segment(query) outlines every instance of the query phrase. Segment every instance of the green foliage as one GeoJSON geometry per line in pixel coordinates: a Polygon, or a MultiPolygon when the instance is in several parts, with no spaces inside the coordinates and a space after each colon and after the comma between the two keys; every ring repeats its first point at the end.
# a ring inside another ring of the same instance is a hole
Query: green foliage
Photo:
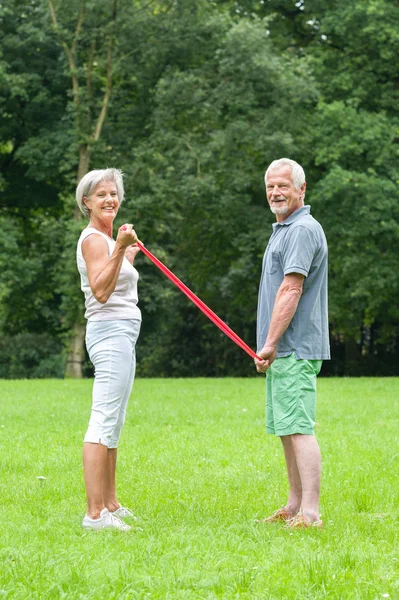
{"type": "Polygon", "coordinates": [[[12,154],[4,157],[0,156],[6,180],[13,184],[13,161],[29,165],[29,169],[23,171],[23,175],[35,180],[43,181],[46,187],[57,175],[52,162],[48,158],[58,161],[62,155],[66,154],[70,143],[70,135],[65,130],[67,103],[67,96],[65,87],[67,83],[63,70],[59,68],[57,44],[47,25],[47,3],[43,2],[33,3],[27,0],[14,0],[0,7],[0,20],[2,31],[0,79],[0,107],[1,113],[0,140],[12,144],[12,154]]]}
{"type": "Polygon", "coordinates": [[[14,335],[20,332],[41,332],[44,328],[53,336],[60,328],[60,298],[54,286],[54,278],[59,267],[57,260],[63,241],[63,233],[56,219],[41,211],[32,212],[28,218],[10,217],[4,212],[0,219],[0,324],[3,332],[14,335]]]}
{"type": "Polygon", "coordinates": [[[378,177],[376,173],[344,170],[336,166],[319,183],[314,191],[316,195],[315,204],[318,213],[321,217],[332,249],[330,253],[330,315],[336,330],[354,335],[358,334],[359,325],[371,326],[378,320],[385,343],[391,340],[397,335],[397,330],[392,329],[392,322],[398,322],[399,316],[397,303],[392,303],[392,298],[399,293],[399,257],[395,250],[399,243],[399,209],[397,204],[390,201],[396,194],[397,185],[387,178],[378,177]],[[343,236],[342,229],[344,223],[350,223],[343,236]],[[329,216],[334,212],[334,220],[329,216]],[[346,293],[342,294],[344,288],[346,293]]]}
{"type": "Polygon", "coordinates": [[[46,334],[21,333],[13,336],[2,336],[0,339],[0,378],[5,379],[29,379],[62,378],[65,370],[64,359],[61,344],[53,339],[54,337],[46,334]]]}
{"type": "Polygon", "coordinates": [[[58,228],[62,234],[62,245],[60,255],[57,261],[57,268],[53,278],[55,289],[61,298],[60,309],[62,316],[62,330],[68,332],[76,321],[83,322],[82,300],[83,296],[81,289],[81,285],[80,276],[77,270],[76,261],[76,250],[77,242],[83,229],[87,226],[87,220],[82,216],[76,219],[71,217],[76,204],[75,197],[68,195],[63,200],[65,212],[59,222],[58,228]]]}
{"type": "MultiPolygon", "coordinates": [[[[90,167],[117,166],[125,171],[127,196],[115,225],[132,221],[145,244],[252,346],[254,342],[256,299],[262,256],[274,221],[264,199],[263,173],[269,161],[286,154],[304,165],[308,182],[307,200],[326,231],[330,249],[330,313],[334,346],[348,352],[331,370],[346,373],[343,364],[360,365],[366,356],[394,357],[398,350],[397,204],[399,119],[397,114],[398,94],[399,7],[388,0],[355,1],[227,0],[117,1],[115,15],[109,0],[63,2],[52,0],[58,24],[53,24],[48,1],[12,0],[0,6],[1,43],[0,53],[0,332],[11,335],[42,332],[65,342],[72,325],[83,321],[83,300],[75,263],[75,245],[84,221],[75,222],[73,195],[81,147],[88,148],[90,167]],[[93,136],[108,85],[110,34],[114,23],[116,34],[112,48],[112,82],[106,116],[99,139],[93,136]],[[64,48],[67,43],[75,60],[72,68],[64,48]]],[[[140,304],[144,318],[139,350],[139,371],[151,376],[154,363],[163,375],[251,374],[252,368],[243,355],[195,310],[147,260],[139,256],[136,263],[140,272],[140,304]]]]}
{"type": "MultiPolygon", "coordinates": [[[[206,19],[198,30],[207,40],[207,59],[201,62],[197,54],[194,64],[186,64],[184,69],[171,67],[157,85],[150,136],[137,149],[135,160],[136,167],[134,207],[138,214],[136,226],[148,246],[154,239],[156,254],[159,247],[167,251],[168,266],[252,344],[254,337],[254,328],[257,288],[261,259],[272,219],[265,206],[263,176],[265,164],[274,157],[274,153],[295,155],[299,150],[294,143],[299,133],[297,115],[300,110],[305,123],[317,97],[305,63],[295,60],[282,60],[276,56],[265,34],[265,23],[258,20],[243,21],[235,24],[227,16],[206,19]]],[[[200,373],[211,375],[222,373],[215,365],[215,355],[222,354],[217,332],[208,337],[204,325],[195,337],[187,321],[176,311],[166,321],[174,334],[179,330],[180,348],[194,339],[198,354],[205,352],[209,368],[202,367],[200,373]]],[[[233,360],[221,360],[237,373],[249,373],[240,354],[232,352],[233,360]]],[[[163,343],[164,317],[155,325],[161,347],[171,347],[171,336],[165,328],[167,339],[163,343]]],[[[145,309],[146,291],[141,284],[141,301],[145,309]]]]}
{"type": "Polygon", "coordinates": [[[398,290],[397,257],[398,238],[397,183],[399,179],[397,166],[399,121],[397,115],[398,90],[395,84],[397,63],[393,58],[399,47],[398,27],[399,11],[397,6],[384,0],[347,3],[340,0],[332,3],[306,3],[305,10],[315,11],[314,27],[317,35],[309,47],[321,97],[316,115],[317,126],[313,131],[313,141],[316,184],[310,188],[309,197],[326,230],[330,246],[330,297],[331,317],[334,335],[361,342],[363,353],[378,352],[378,346],[396,347],[398,332],[398,315],[395,298],[398,290]],[[362,338],[369,336],[372,327],[373,351],[362,338]]]}
{"type": "Polygon", "coordinates": [[[359,0],[349,3],[344,0],[336,0],[332,2],[311,2],[310,6],[317,16],[316,25],[318,34],[313,50],[321,87],[328,101],[347,99],[357,102],[361,107],[371,111],[385,110],[392,115],[397,115],[398,90],[395,82],[398,75],[398,65],[396,59],[399,47],[399,6],[389,0],[373,0],[366,2],[359,0]]]}

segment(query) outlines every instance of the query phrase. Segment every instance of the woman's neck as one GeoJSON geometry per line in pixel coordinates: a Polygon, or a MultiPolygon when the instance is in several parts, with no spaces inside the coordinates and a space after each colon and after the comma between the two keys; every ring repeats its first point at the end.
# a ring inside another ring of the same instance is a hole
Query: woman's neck
{"type": "Polygon", "coordinates": [[[112,223],[108,224],[98,220],[92,218],[89,223],[88,227],[90,227],[95,229],[103,233],[112,239],[113,230],[112,223]]]}

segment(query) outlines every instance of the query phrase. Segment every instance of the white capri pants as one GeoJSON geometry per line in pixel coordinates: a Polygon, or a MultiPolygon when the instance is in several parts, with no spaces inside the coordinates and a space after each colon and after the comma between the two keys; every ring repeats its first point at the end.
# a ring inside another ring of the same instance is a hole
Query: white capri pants
{"type": "Polygon", "coordinates": [[[98,443],[111,448],[117,448],[123,425],[125,421],[128,401],[132,390],[136,366],[135,346],[140,332],[141,320],[127,320],[99,321],[88,321],[86,332],[86,345],[90,359],[95,368],[95,377],[93,386],[92,405],[90,420],[84,442],[98,443]]]}

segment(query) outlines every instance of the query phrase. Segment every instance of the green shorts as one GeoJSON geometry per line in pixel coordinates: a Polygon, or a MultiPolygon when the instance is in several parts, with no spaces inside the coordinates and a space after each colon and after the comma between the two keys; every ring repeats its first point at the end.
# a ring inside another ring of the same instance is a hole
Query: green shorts
{"type": "Polygon", "coordinates": [[[322,360],[297,360],[295,354],[293,353],[289,356],[276,359],[266,373],[266,393],[267,397],[266,410],[267,433],[279,436],[298,434],[314,435],[316,404],[316,378],[322,366],[322,360]]]}

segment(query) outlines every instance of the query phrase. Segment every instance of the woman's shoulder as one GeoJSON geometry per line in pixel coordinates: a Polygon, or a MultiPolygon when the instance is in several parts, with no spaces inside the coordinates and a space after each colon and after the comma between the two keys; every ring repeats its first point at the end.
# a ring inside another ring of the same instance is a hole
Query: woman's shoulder
{"type": "Polygon", "coordinates": [[[92,227],[87,226],[87,227],[82,230],[80,235],[80,239],[83,239],[91,235],[96,234],[105,238],[106,239],[108,239],[108,235],[107,237],[105,234],[98,230],[92,227]]]}
{"type": "Polygon", "coordinates": [[[94,240],[100,240],[100,238],[104,239],[108,244],[109,245],[113,244],[115,242],[105,234],[94,228],[90,227],[86,227],[81,233],[80,235],[79,242],[81,243],[88,238],[89,238],[91,243],[93,239],[94,240]]]}
{"type": "Polygon", "coordinates": [[[78,252],[88,251],[87,250],[96,252],[97,250],[104,251],[100,249],[108,247],[108,253],[112,252],[113,245],[115,242],[108,237],[108,236],[94,228],[86,227],[81,233],[80,237],[78,241],[78,252]]]}

